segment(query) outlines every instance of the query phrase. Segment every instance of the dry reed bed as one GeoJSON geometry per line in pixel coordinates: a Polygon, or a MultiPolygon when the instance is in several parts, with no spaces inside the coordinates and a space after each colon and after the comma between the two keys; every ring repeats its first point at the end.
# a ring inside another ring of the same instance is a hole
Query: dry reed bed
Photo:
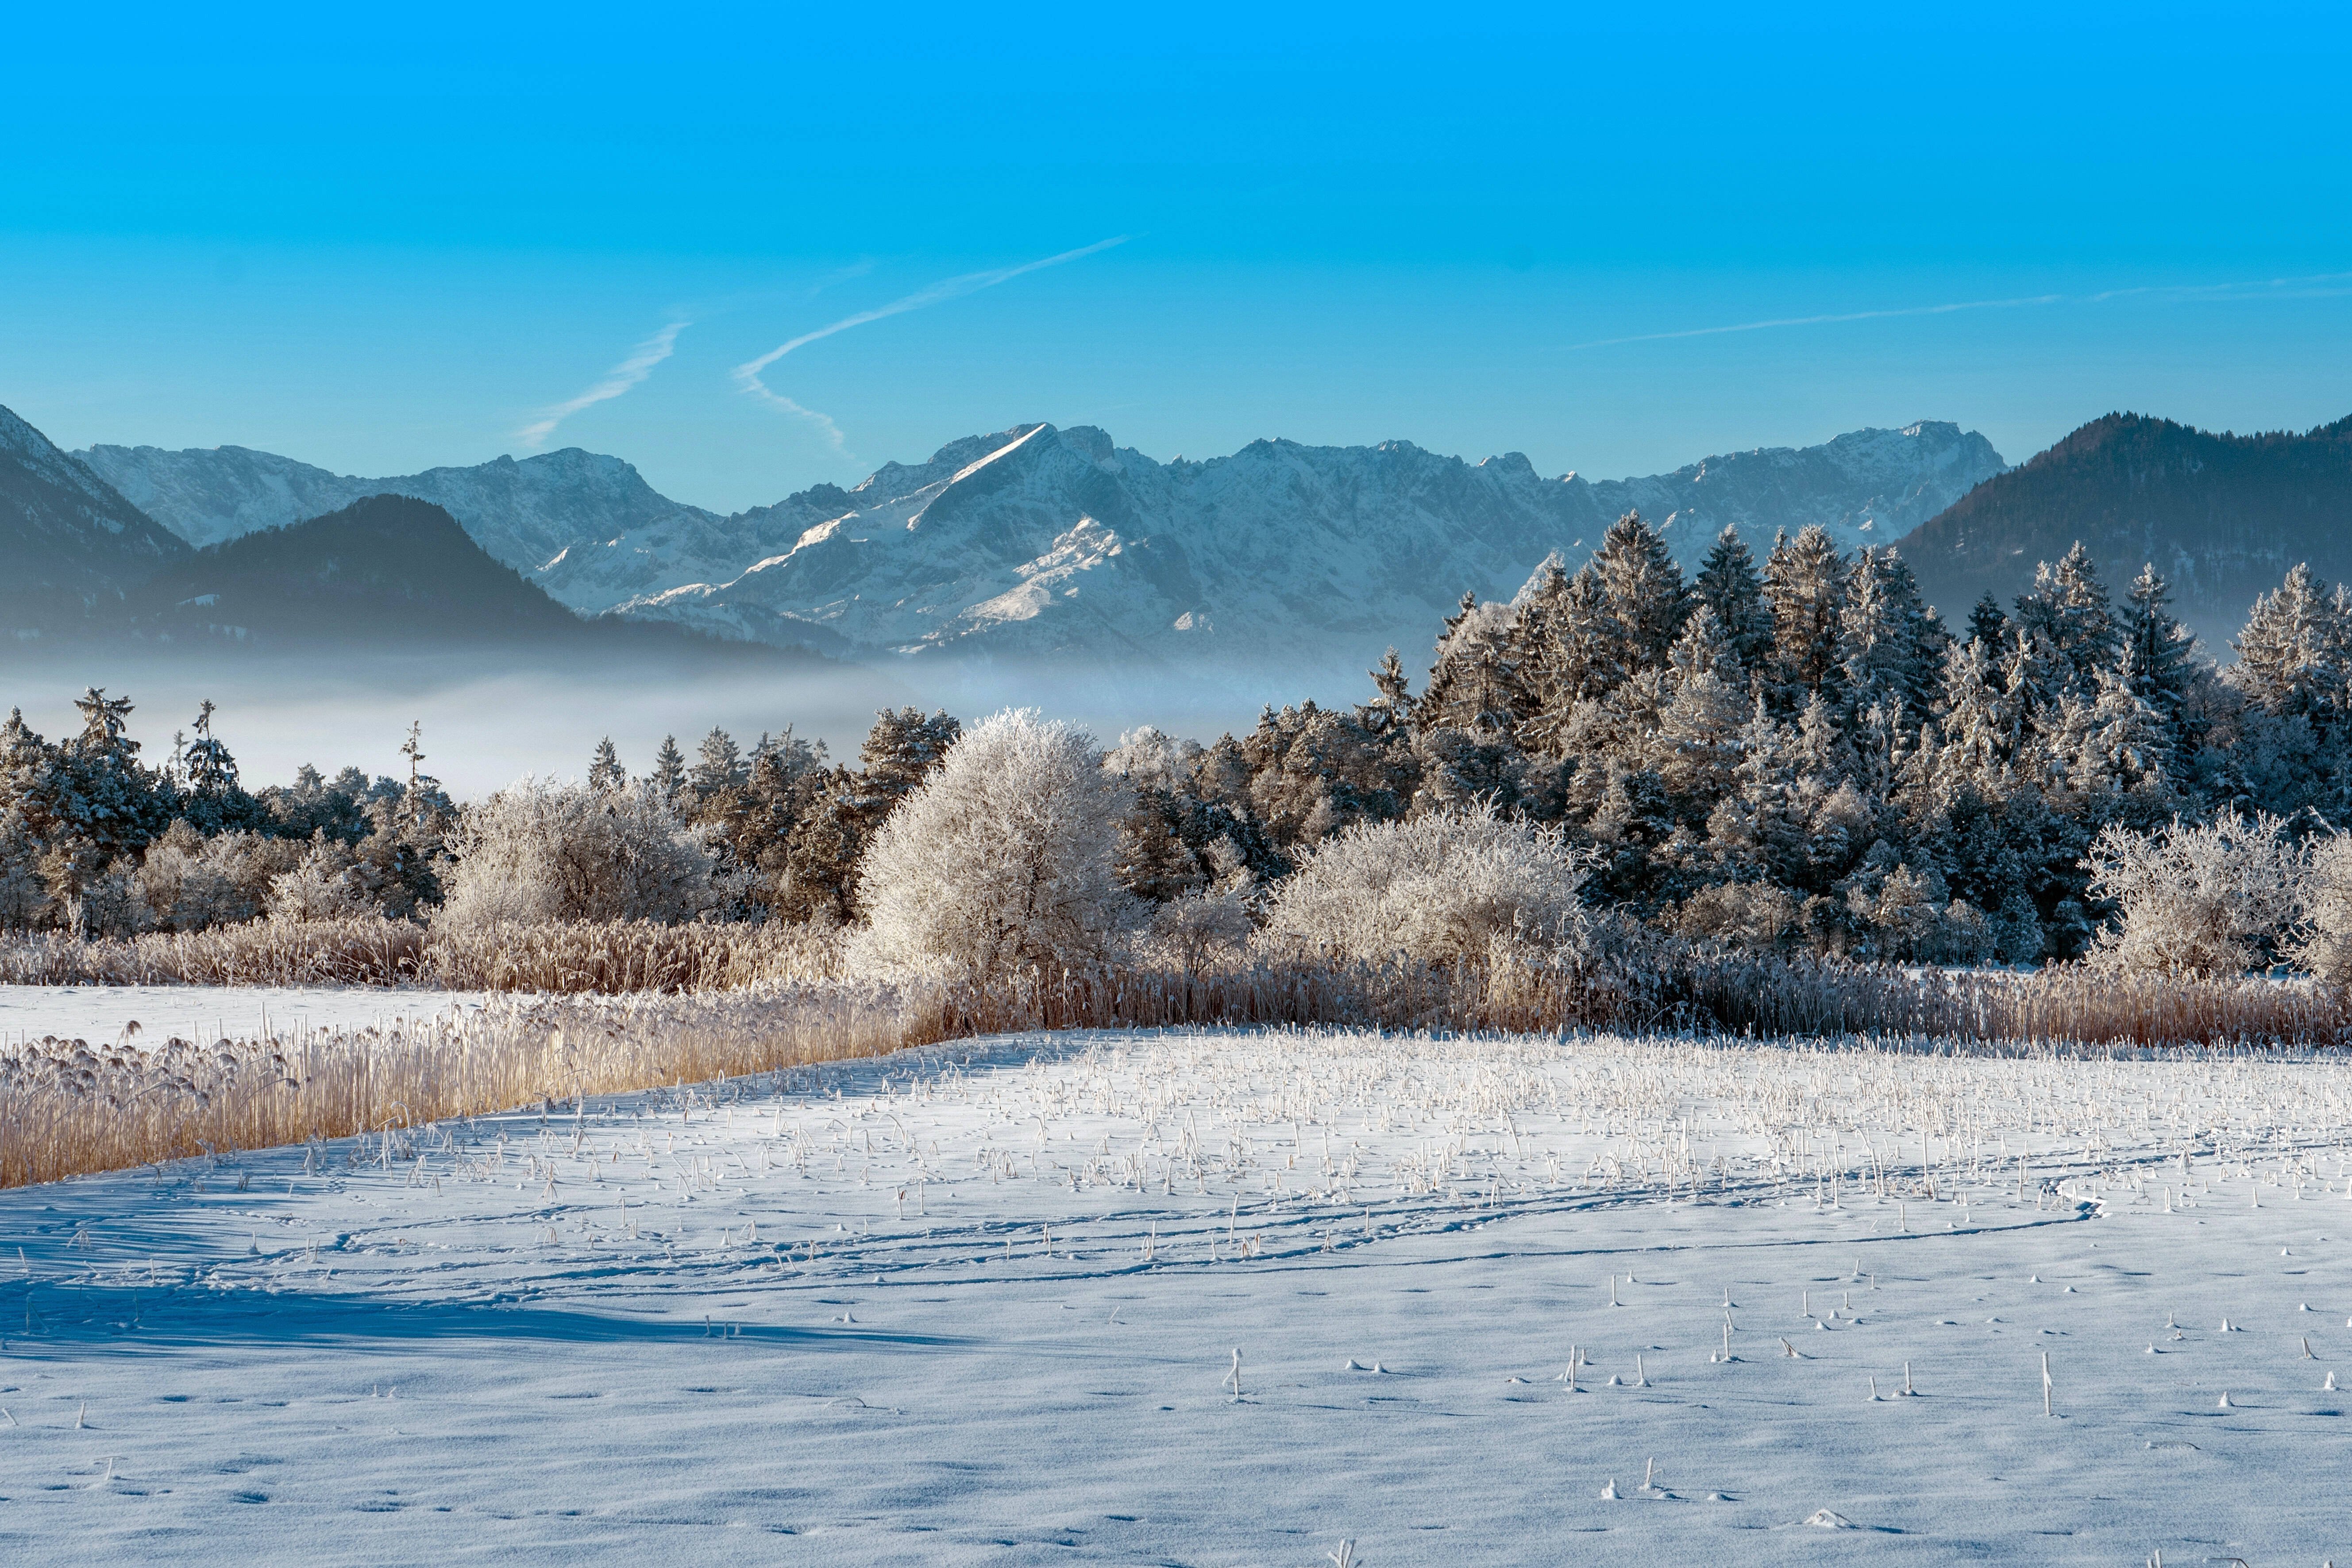
{"type": "Polygon", "coordinates": [[[266,920],[191,932],[89,940],[43,932],[0,942],[0,984],[415,984],[464,990],[567,994],[732,989],[761,983],[823,979],[839,973],[835,933],[807,927],[740,924],[663,925],[642,921],[443,927],[369,917],[312,921],[266,920]]]}
{"type": "MultiPolygon", "coordinates": [[[[1013,977],[987,984],[832,977],[692,991],[508,998],[482,1014],[403,1030],[321,1033],[266,1042],[168,1043],[156,1048],[46,1039],[0,1056],[0,1187],[215,1152],[379,1131],[527,1104],[762,1072],[995,1032],[1094,1027],[1336,1026],[1445,1033],[1546,1034],[1573,1030],[1855,1042],[1934,1052],[2095,1051],[2151,1047],[2335,1046],[2352,1037],[2340,989],[2265,982],[2122,982],[2077,971],[1951,975],[1681,953],[1644,973],[1619,962],[1434,966],[1243,963],[1202,973],[1149,970],[1013,977]]],[[[564,955],[583,932],[560,927],[520,952],[564,955]]],[[[808,951],[780,942],[769,952],[809,963],[808,951]]]]}

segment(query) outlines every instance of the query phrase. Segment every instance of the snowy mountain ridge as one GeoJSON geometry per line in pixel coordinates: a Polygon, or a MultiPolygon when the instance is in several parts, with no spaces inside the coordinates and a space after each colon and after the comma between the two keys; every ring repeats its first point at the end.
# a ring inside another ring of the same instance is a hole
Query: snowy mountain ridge
{"type": "Polygon", "coordinates": [[[1727,524],[1765,551],[1774,531],[1820,522],[1846,548],[1897,538],[2004,467],[1989,442],[1949,423],[1854,431],[1822,446],[1718,455],[1667,474],[1594,483],[1573,472],[1548,479],[1516,451],[1474,464],[1400,440],[1342,447],[1262,438],[1224,458],[1159,462],[1094,427],[1033,423],[949,442],[921,464],[886,463],[851,490],[825,483],[727,518],[661,497],[628,463],[575,449],[390,479],[355,479],[242,447],[169,452],[152,447],[92,447],[81,460],[182,537],[201,544],[315,515],[387,490],[443,505],[490,552],[578,611],[679,622],[735,637],[883,658],[915,655],[985,663],[1132,664],[1254,689],[1302,673],[1357,673],[1386,647],[1423,647],[1464,592],[1507,597],[1549,554],[1578,565],[1616,515],[1640,509],[1691,564],[1727,524]]]}

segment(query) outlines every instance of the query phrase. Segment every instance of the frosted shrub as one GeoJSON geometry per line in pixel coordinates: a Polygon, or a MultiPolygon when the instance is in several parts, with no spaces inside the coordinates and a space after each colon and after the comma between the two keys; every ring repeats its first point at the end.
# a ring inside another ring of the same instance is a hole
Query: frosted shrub
{"type": "Polygon", "coordinates": [[[453,925],[541,921],[687,921],[716,908],[723,892],[714,880],[714,860],[699,832],[684,825],[657,791],[643,784],[604,791],[527,778],[466,809],[450,844],[458,863],[446,879],[446,900],[439,919],[453,925]]]}
{"type": "Polygon", "coordinates": [[[273,919],[296,921],[330,921],[380,912],[351,876],[356,859],[345,844],[320,832],[314,836],[299,864],[272,880],[268,910],[273,919]]]}
{"type": "Polygon", "coordinates": [[[1408,822],[1358,825],[1322,843],[1278,889],[1268,909],[1267,934],[1276,944],[1348,959],[1378,960],[1400,954],[1418,961],[1483,960],[1503,942],[1558,943],[1582,932],[1579,890],[1590,871],[1591,857],[1570,847],[1560,830],[1501,818],[1489,805],[1426,816],[1408,822]]]}
{"type": "Polygon", "coordinates": [[[1113,863],[1129,786],[1101,765],[1091,734],[1022,709],[1000,712],[961,735],[932,774],[885,819],[862,863],[860,894],[868,917],[866,953],[887,963],[950,968],[985,976],[1026,967],[1084,967],[1109,957],[1139,919],[1138,901],[1114,879],[1113,863]]]}
{"type": "Polygon", "coordinates": [[[2087,858],[2093,894],[2118,905],[2118,923],[2099,933],[2094,956],[2103,966],[2128,971],[2221,975],[2241,973],[2263,961],[2265,951],[2289,934],[2300,910],[2307,864],[2282,819],[2262,813],[2251,817],[2231,813],[2200,827],[2175,819],[2168,828],[2142,835],[2113,824],[2099,835],[2087,858]]]}
{"type": "Polygon", "coordinates": [[[2338,984],[2352,983],[2352,834],[2338,833],[2317,841],[2310,849],[2303,907],[2309,927],[2290,948],[2295,960],[2319,978],[2338,984]]]}

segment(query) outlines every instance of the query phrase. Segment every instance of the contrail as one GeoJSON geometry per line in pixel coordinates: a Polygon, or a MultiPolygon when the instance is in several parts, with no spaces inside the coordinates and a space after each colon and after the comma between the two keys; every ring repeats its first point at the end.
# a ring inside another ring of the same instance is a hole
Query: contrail
{"type": "Polygon", "coordinates": [[[541,417],[515,434],[526,447],[537,447],[569,416],[599,402],[616,399],[644,381],[656,365],[672,354],[676,338],[691,322],[683,320],[673,321],[636,346],[629,357],[613,368],[605,378],[577,396],[544,411],[541,417]]]}
{"type": "Polygon", "coordinates": [[[827,441],[836,451],[844,447],[843,435],[829,416],[806,407],[770,388],[761,377],[771,364],[804,345],[861,325],[936,304],[1001,284],[1021,275],[1084,258],[1124,243],[1129,237],[1124,235],[1017,266],[956,276],[930,285],[885,305],[849,316],[787,341],[768,353],[736,368],[732,374],[741,391],[784,411],[812,421],[824,432],[827,441]]]}
{"type": "Polygon", "coordinates": [[[2137,297],[2163,297],[2179,300],[2233,300],[2326,297],[2345,290],[2313,287],[2352,281],[2352,273],[2326,274],[2202,285],[2151,285],[2105,290],[2081,296],[2053,294],[1777,319],[1669,331],[1614,337],[1567,345],[1565,352],[1642,342],[1893,318],[1947,314],[1963,311],[2067,304],[2094,304],[2137,297]]]}

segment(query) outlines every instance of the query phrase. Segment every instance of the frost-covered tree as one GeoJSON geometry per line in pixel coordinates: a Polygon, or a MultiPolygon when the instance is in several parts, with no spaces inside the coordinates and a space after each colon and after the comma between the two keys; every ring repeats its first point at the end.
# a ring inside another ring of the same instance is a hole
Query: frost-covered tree
{"type": "Polygon", "coordinates": [[[1982,643],[1988,650],[1999,648],[2007,642],[2008,618],[1993,593],[1987,589],[1969,613],[1968,634],[1969,638],[1982,643]]]}
{"type": "Polygon", "coordinates": [[[715,862],[699,832],[685,824],[652,789],[642,784],[607,792],[527,778],[465,809],[448,843],[457,862],[446,877],[446,900],[439,918],[454,924],[562,920],[646,920],[670,922],[690,920],[717,907],[724,895],[714,880],[715,862]]]}
{"type": "Polygon", "coordinates": [[[2048,698],[2053,705],[2060,695],[2089,696],[2095,689],[2100,674],[2113,667],[2122,639],[2109,599],[2087,549],[2078,540],[2057,563],[2039,563],[2033,588],[2016,601],[2018,628],[2045,651],[2056,679],[2048,698]]]}
{"type": "Polygon", "coordinates": [[[1101,766],[1094,740],[1087,731],[1024,710],[1002,711],[967,731],[948,749],[944,761],[881,824],[863,858],[859,884],[872,953],[886,962],[991,977],[1036,967],[1049,972],[1098,963],[1112,954],[1137,923],[1140,908],[1115,879],[1114,863],[1129,786],[1101,766]]]}
{"type": "Polygon", "coordinates": [[[666,734],[656,754],[654,766],[649,777],[654,792],[667,803],[677,805],[686,789],[687,777],[685,759],[673,736],[666,734]]]}
{"type": "Polygon", "coordinates": [[[721,728],[714,727],[700,743],[697,760],[688,775],[688,785],[693,796],[700,803],[712,803],[748,781],[749,768],[735,741],[721,728]]]}
{"type": "Polygon", "coordinates": [[[1740,675],[1737,679],[1723,672],[1736,685],[1743,685],[1748,675],[1763,670],[1773,645],[1773,621],[1764,598],[1753,555],[1734,527],[1727,526],[1718,535],[1705,558],[1694,585],[1694,597],[1709,608],[1734,652],[1740,675]]]}
{"type": "Polygon", "coordinates": [[[600,740],[588,771],[587,781],[589,787],[601,793],[621,789],[627,782],[627,774],[619,759],[615,746],[610,735],[600,740]]]}
{"type": "Polygon", "coordinates": [[[2280,588],[2259,597],[2236,643],[2239,658],[2228,673],[2229,682],[2272,715],[2302,717],[2322,727],[2336,721],[2342,711],[2352,650],[2352,608],[2341,588],[2333,593],[2304,563],[2291,568],[2280,588]]]}
{"type": "Polygon", "coordinates": [[[239,771],[226,747],[214,732],[212,721],[217,706],[208,699],[202,701],[194,724],[196,739],[186,745],[181,760],[187,789],[200,796],[218,796],[236,787],[239,771]]]}
{"type": "Polygon", "coordinates": [[[2307,863],[2283,818],[2228,813],[2203,826],[2175,819],[2168,826],[2143,834],[2112,824],[2098,836],[2088,857],[2091,893],[2116,908],[2116,922],[2098,934],[2094,959],[2105,965],[2136,972],[2232,975],[2262,963],[2294,932],[2302,904],[2307,863]]]}
{"type": "Polygon", "coordinates": [[[2191,673],[2192,635],[2170,612],[2170,587],[2148,563],[2131,584],[2120,629],[2122,678],[2130,692],[2155,711],[2167,727],[2176,732],[2191,673]]]}
{"type": "Polygon", "coordinates": [[[2308,846],[2303,903],[2305,928],[2289,946],[2294,961],[2321,979],[2338,984],[2352,984],[2352,833],[2340,832],[2321,837],[2308,846]]]}
{"type": "Polygon", "coordinates": [[[1845,687],[1857,715],[1877,705],[1888,712],[1906,715],[1915,726],[1927,716],[1938,682],[1940,651],[1945,639],[1925,606],[1914,574],[1894,547],[1865,547],[1853,565],[1842,620],[1845,687]]]}
{"type": "Polygon", "coordinates": [[[1630,511],[1612,525],[1584,570],[1591,573],[1607,611],[1607,627],[1618,640],[1610,662],[1627,673],[1662,667],[1690,611],[1691,596],[1682,573],[1661,536],[1635,511],[1630,511]]]}
{"type": "Polygon", "coordinates": [[[1768,560],[1762,576],[1764,597],[1774,626],[1773,649],[1768,668],[1767,689],[1780,712],[1796,712],[1817,694],[1834,703],[1843,700],[1843,623],[1849,569],[1824,529],[1810,524],[1792,540],[1781,536],[1768,560]]]}
{"type": "Polygon", "coordinates": [[[1520,670],[1520,652],[1515,634],[1517,618],[1510,605],[1498,602],[1479,605],[1474,595],[1465,594],[1457,614],[1448,618],[1437,646],[1434,663],[1417,711],[1416,721],[1423,730],[1441,727],[1507,735],[1532,707],[1520,670]]]}
{"type": "Polygon", "coordinates": [[[1427,815],[1408,822],[1360,825],[1321,844],[1276,890],[1266,911],[1268,938],[1281,944],[1331,957],[1371,961],[1399,956],[1420,961],[1486,960],[1502,944],[1554,945],[1577,940],[1581,931],[1579,892],[1592,866],[1591,854],[1573,847],[1560,830],[1508,820],[1484,807],[1427,815]]]}

